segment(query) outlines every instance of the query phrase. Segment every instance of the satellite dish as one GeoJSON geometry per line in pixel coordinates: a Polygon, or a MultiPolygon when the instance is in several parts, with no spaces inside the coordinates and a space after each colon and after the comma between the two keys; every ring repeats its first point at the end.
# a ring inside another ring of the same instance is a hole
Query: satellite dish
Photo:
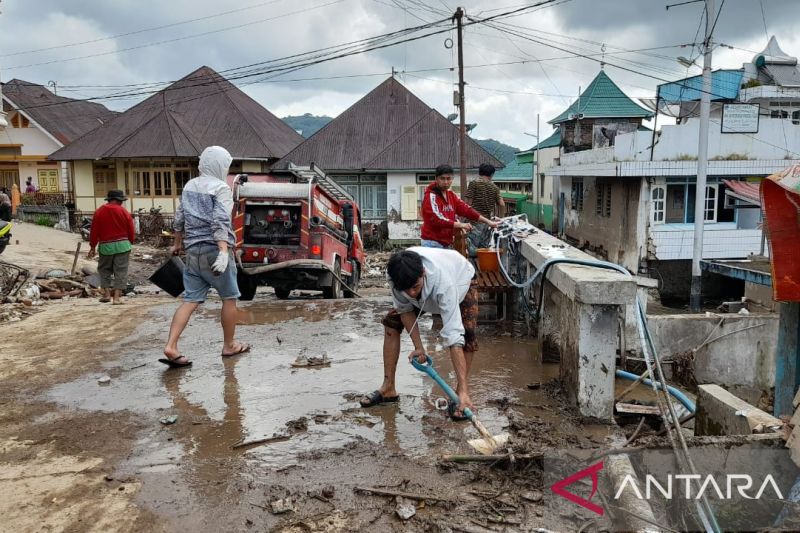
{"type": "Polygon", "coordinates": [[[458,118],[458,114],[456,113],[452,113],[447,116],[447,120],[451,122],[458,118]]]}

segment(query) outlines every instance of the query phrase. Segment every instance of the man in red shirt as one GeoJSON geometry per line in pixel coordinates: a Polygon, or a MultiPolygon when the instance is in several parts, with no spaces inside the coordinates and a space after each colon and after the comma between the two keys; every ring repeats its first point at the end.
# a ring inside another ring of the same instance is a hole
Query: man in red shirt
{"type": "Polygon", "coordinates": [[[100,301],[107,302],[112,300],[111,290],[113,289],[113,304],[122,304],[121,296],[127,285],[127,280],[129,260],[132,244],[135,240],[134,224],[131,214],[123,207],[122,203],[127,200],[122,190],[110,190],[106,198],[107,204],[98,208],[93,217],[90,234],[90,249],[86,257],[91,258],[99,251],[98,269],[104,294],[100,301]]]}
{"type": "Polygon", "coordinates": [[[451,166],[444,164],[437,167],[435,171],[435,181],[426,188],[422,202],[422,215],[421,242],[422,246],[441,248],[448,248],[452,246],[456,229],[467,233],[473,228],[470,223],[457,221],[456,217],[461,216],[473,221],[482,223],[494,228],[498,224],[486,218],[459,198],[450,188],[453,181],[453,170],[451,166]]]}

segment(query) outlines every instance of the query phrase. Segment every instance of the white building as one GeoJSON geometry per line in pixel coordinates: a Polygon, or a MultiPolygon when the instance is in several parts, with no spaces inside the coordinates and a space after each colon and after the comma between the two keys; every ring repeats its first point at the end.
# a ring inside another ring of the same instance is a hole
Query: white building
{"type": "MultiPolygon", "coordinates": [[[[549,172],[561,185],[563,223],[558,228],[564,237],[635,272],[648,273],[663,280],[663,293],[688,294],[689,268],[693,245],[695,187],[697,171],[698,118],[702,79],[698,76],[659,86],[657,96],[658,110],[677,117],[677,124],[662,127],[659,131],[634,131],[617,134],[609,146],[561,154],[560,164],[549,172]]],[[[764,252],[759,209],[734,209],[735,199],[727,197],[725,180],[757,183],[765,177],[800,161],[800,74],[796,58],[783,53],[773,36],[766,48],[740,69],[713,71],[703,254],[703,259],[737,259],[764,252]]]]}

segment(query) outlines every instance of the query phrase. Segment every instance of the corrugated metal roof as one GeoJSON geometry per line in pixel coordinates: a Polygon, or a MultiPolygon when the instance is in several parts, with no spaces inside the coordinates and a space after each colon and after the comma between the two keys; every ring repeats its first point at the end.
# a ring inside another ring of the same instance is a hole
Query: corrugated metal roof
{"type": "MultiPolygon", "coordinates": [[[[658,86],[657,93],[662,102],[673,103],[700,100],[702,93],[702,76],[698,75],[658,86]]],[[[741,85],[741,81],[744,73],[743,69],[735,70],[717,70],[712,72],[712,79],[711,100],[735,100],[738,96],[741,85]]]]}
{"type": "Polygon", "coordinates": [[[568,108],[555,118],[548,122],[552,124],[556,124],[570,120],[570,115],[577,114],[582,114],[584,118],[650,118],[653,113],[639,106],[622,91],[608,76],[602,69],[590,84],[568,108]]]}
{"type": "Polygon", "coordinates": [[[43,86],[18,79],[14,79],[2,85],[3,97],[12,103],[18,109],[33,120],[61,143],[65,145],[114,118],[118,113],[107,109],[101,104],[83,101],[56,95],[43,86]]]}
{"type": "Polygon", "coordinates": [[[768,64],[761,68],[773,81],[775,85],[783,87],[795,88],[800,86],[800,71],[797,66],[792,65],[768,64]]]}
{"type": "Polygon", "coordinates": [[[272,159],[281,157],[301,143],[303,138],[286,124],[210,68],[202,67],[126,111],[107,123],[51,155],[52,160],[71,160],[105,158],[178,157],[198,157],[204,148],[211,145],[223,146],[236,158],[272,159]]]}
{"type": "MultiPolygon", "coordinates": [[[[307,165],[313,162],[327,171],[338,170],[412,170],[431,169],[445,162],[457,168],[459,162],[458,143],[458,129],[440,114],[428,106],[394,78],[389,78],[358,101],[275,164],[272,168],[285,169],[290,164],[307,165]]],[[[502,163],[486,151],[471,138],[467,137],[466,151],[468,168],[476,168],[485,161],[501,168],[502,163]]]]}
{"type": "Polygon", "coordinates": [[[738,199],[746,201],[756,205],[761,205],[760,192],[760,184],[743,181],[733,180],[722,180],[728,189],[726,194],[738,199]]]}

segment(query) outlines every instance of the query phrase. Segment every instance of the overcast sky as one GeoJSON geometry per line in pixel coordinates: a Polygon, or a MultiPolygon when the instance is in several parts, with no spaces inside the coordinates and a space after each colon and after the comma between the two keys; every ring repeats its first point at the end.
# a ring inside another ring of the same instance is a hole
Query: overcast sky
{"type": "MultiPolygon", "coordinates": [[[[15,78],[38,83],[57,82],[60,95],[81,98],[108,95],[120,88],[100,87],[177,80],[204,64],[219,71],[315,50],[446,18],[458,5],[452,0],[245,0],[225,3],[209,0],[0,0],[0,72],[3,82],[15,78]]],[[[700,73],[700,68],[685,69],[675,61],[676,56],[698,56],[698,47],[674,47],[703,39],[700,24],[703,2],[664,8],[686,0],[560,0],[549,6],[502,21],[519,37],[481,23],[465,28],[464,43],[467,89],[467,123],[477,122],[474,138],[493,138],[524,149],[535,142],[523,133],[536,132],[536,115],[540,113],[542,138],[553,131],[546,122],[561,112],[596,75],[600,67],[596,61],[572,57],[574,52],[601,58],[605,47],[606,72],[632,97],[654,97],[656,84],[700,73]],[[625,50],[652,50],[632,53],[625,50]]],[[[257,83],[247,83],[242,89],[278,116],[307,113],[337,115],[385,79],[394,67],[398,78],[420,98],[446,116],[454,111],[452,100],[456,48],[446,47],[453,31],[413,42],[321,64],[257,83]]],[[[775,34],[782,48],[790,55],[800,55],[800,38],[794,31],[800,18],[800,0],[726,0],[716,25],[715,40],[735,48],[719,47],[714,52],[714,68],[738,68],[766,45],[768,35],[775,34]]],[[[463,1],[468,16],[483,18],[538,3],[517,0],[463,1]]],[[[143,97],[100,101],[112,109],[125,110],[143,97]]]]}

